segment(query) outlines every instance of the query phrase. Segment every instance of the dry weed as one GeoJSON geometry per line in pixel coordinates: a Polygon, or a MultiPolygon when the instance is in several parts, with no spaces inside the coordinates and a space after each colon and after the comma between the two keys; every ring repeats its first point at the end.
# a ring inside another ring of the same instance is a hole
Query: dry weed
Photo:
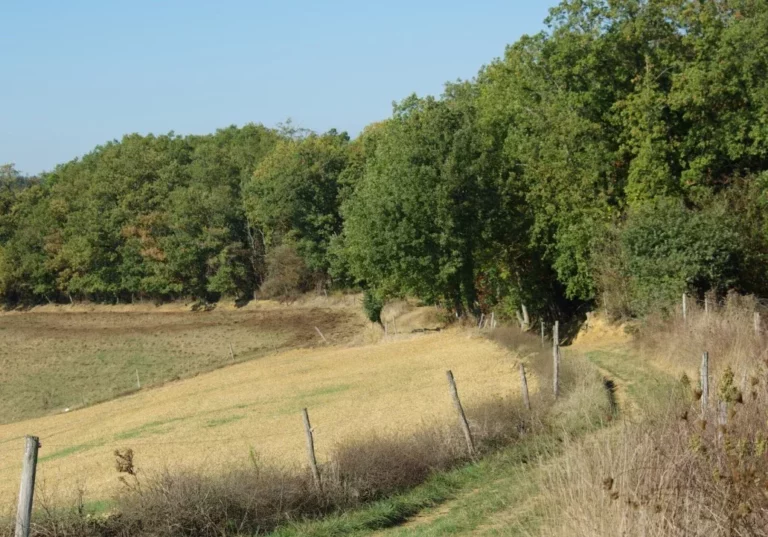
{"type": "Polygon", "coordinates": [[[765,428],[768,411],[768,366],[762,359],[766,349],[764,337],[755,334],[753,323],[754,301],[748,297],[731,296],[720,308],[711,307],[707,313],[697,308],[689,309],[688,320],[652,318],[641,326],[636,340],[644,357],[664,359],[672,370],[689,371],[663,401],[643,401],[646,417],[641,423],[626,423],[620,428],[569,446],[563,458],[546,470],[545,488],[551,508],[549,534],[567,536],[768,536],[768,463],[765,428]],[[710,406],[702,413],[698,380],[689,380],[698,366],[702,350],[711,352],[710,406]]]}

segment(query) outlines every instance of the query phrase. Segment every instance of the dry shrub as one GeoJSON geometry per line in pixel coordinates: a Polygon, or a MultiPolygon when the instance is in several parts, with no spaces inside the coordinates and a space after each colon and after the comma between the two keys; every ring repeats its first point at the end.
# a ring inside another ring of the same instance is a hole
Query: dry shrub
{"type": "Polygon", "coordinates": [[[487,333],[490,339],[522,356],[542,353],[547,349],[542,344],[540,337],[530,332],[523,330],[516,326],[506,325],[501,325],[487,333]]]}
{"type": "Polygon", "coordinates": [[[260,297],[265,298],[272,298],[284,301],[294,301],[304,292],[308,291],[311,287],[311,281],[309,272],[303,259],[293,245],[284,244],[271,249],[267,255],[267,273],[266,278],[260,288],[260,297]]]}
{"type": "MultiPolygon", "coordinates": [[[[370,501],[417,485],[425,481],[432,473],[447,470],[470,460],[466,443],[457,423],[440,426],[426,426],[416,432],[398,437],[385,438],[376,436],[337,446],[331,456],[329,467],[330,486],[335,493],[339,504],[346,502],[370,501]]],[[[482,456],[515,442],[522,434],[534,430],[537,426],[534,415],[523,411],[519,401],[499,398],[474,407],[467,408],[466,412],[477,453],[482,456]]]]}
{"type": "Polygon", "coordinates": [[[374,500],[398,491],[404,490],[424,482],[433,472],[446,470],[468,460],[466,448],[458,430],[445,428],[430,427],[419,432],[398,438],[387,438],[375,436],[353,442],[338,445],[332,452],[327,490],[335,495],[339,503],[356,503],[374,500]]]}
{"type": "Polygon", "coordinates": [[[165,471],[137,482],[122,492],[118,499],[119,524],[122,530],[133,535],[162,536],[201,536],[231,535],[269,531],[281,523],[300,517],[317,516],[326,512],[332,505],[330,499],[323,496],[314,488],[310,477],[306,473],[249,465],[214,474],[195,471],[165,471]]]}
{"type": "Polygon", "coordinates": [[[547,504],[551,506],[549,534],[565,536],[768,536],[768,463],[765,426],[768,413],[768,368],[763,360],[765,341],[755,335],[752,322],[754,307],[753,299],[732,296],[717,312],[710,309],[708,317],[696,308],[685,323],[678,319],[663,323],[655,319],[641,327],[638,339],[643,352],[671,360],[678,359],[687,370],[699,365],[701,350],[708,349],[716,372],[710,381],[710,405],[702,415],[699,385],[687,376],[673,386],[663,401],[640,401],[644,415],[643,420],[569,446],[563,458],[547,468],[544,488],[549,496],[547,504]],[[746,371],[747,375],[734,375],[734,371],[746,371]]]}
{"type": "Polygon", "coordinates": [[[557,406],[553,406],[555,401],[550,388],[553,381],[553,368],[552,341],[546,340],[543,345],[539,335],[522,330],[515,326],[502,326],[490,332],[489,337],[497,343],[514,351],[524,365],[527,375],[537,377],[541,388],[531,395],[532,406],[534,413],[532,419],[541,421],[546,413],[546,420],[550,426],[566,428],[562,422],[576,418],[588,417],[586,423],[594,419],[611,418],[606,391],[603,387],[603,380],[593,365],[579,355],[571,354],[567,347],[561,347],[560,390],[568,398],[563,398],[557,406]]]}

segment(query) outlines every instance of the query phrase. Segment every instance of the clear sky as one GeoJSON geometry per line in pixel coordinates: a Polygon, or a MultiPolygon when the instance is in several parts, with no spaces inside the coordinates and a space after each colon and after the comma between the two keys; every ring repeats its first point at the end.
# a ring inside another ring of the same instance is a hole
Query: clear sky
{"type": "Polygon", "coordinates": [[[356,134],[368,123],[390,116],[392,102],[411,94],[440,94],[444,81],[472,78],[481,66],[503,54],[504,46],[517,40],[522,34],[538,32],[554,0],[429,0],[391,1],[305,0],[197,1],[193,0],[57,1],[0,0],[0,164],[14,162],[22,173],[37,173],[90,151],[96,145],[129,133],[208,133],[231,124],[262,123],[270,127],[291,118],[296,125],[318,131],[334,128],[356,134]]]}

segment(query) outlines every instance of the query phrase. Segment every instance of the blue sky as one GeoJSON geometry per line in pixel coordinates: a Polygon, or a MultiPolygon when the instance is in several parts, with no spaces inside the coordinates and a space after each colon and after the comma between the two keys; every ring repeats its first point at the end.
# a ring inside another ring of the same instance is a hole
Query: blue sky
{"type": "Polygon", "coordinates": [[[543,19],[555,1],[479,0],[474,2],[423,0],[376,2],[336,0],[323,2],[306,0],[262,1],[45,1],[0,0],[0,163],[14,162],[24,173],[37,173],[90,151],[96,145],[129,133],[207,133],[228,125],[259,122],[271,127],[291,117],[296,125],[322,132],[332,127],[356,134],[367,124],[389,116],[392,102],[411,94],[440,94],[444,81],[472,78],[481,66],[502,54],[505,45],[543,28],[543,19]]]}

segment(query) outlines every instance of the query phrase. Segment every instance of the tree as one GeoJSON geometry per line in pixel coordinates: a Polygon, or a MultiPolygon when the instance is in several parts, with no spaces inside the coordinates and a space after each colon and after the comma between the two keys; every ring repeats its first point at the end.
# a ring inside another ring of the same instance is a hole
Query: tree
{"type": "Polygon", "coordinates": [[[366,165],[364,176],[344,207],[344,240],[346,255],[352,274],[360,281],[377,288],[384,294],[415,295],[433,303],[445,302],[459,313],[476,310],[477,292],[475,278],[477,253],[485,246],[483,211],[493,212],[493,184],[482,177],[477,166],[481,155],[473,130],[472,87],[453,88],[454,93],[443,100],[408,98],[395,108],[394,116],[383,128],[374,155],[366,165]]]}
{"type": "Polygon", "coordinates": [[[709,289],[721,293],[737,285],[743,253],[740,237],[733,230],[733,223],[721,206],[699,212],[685,208],[678,200],[661,198],[654,202],[631,210],[620,235],[622,254],[626,260],[627,278],[629,282],[634,313],[646,313],[676,302],[683,291],[701,295],[709,289]]]}
{"type": "Polygon", "coordinates": [[[329,248],[332,238],[341,231],[342,223],[339,207],[341,190],[340,178],[348,163],[349,138],[346,133],[331,131],[323,135],[312,134],[303,138],[284,140],[259,165],[244,186],[244,200],[249,222],[257,230],[267,252],[282,244],[293,244],[318,283],[323,284],[327,280],[331,263],[329,255],[329,248]]]}

